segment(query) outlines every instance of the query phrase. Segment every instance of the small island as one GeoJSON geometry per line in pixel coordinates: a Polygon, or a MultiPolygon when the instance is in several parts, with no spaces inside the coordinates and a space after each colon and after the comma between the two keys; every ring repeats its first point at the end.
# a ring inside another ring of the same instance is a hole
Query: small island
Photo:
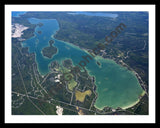
{"type": "Polygon", "coordinates": [[[100,65],[102,64],[98,61],[96,62],[99,67],[100,65]]]}
{"type": "Polygon", "coordinates": [[[49,42],[50,46],[48,47],[43,48],[42,51],[42,55],[48,58],[52,58],[54,54],[55,55],[57,52],[57,48],[53,46],[54,40],[50,40],[49,42]]]}

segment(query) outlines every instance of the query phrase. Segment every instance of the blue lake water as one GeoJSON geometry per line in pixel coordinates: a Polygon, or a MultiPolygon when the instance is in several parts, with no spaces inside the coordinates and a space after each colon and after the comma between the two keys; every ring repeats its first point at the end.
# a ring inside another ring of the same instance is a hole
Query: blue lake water
{"type": "MultiPolygon", "coordinates": [[[[131,105],[138,101],[138,97],[143,93],[143,91],[134,73],[119,65],[114,62],[114,61],[106,59],[100,57],[96,57],[88,63],[86,67],[90,75],[95,76],[96,80],[97,91],[98,97],[94,106],[102,110],[105,106],[109,106],[115,108],[119,107],[124,108],[131,105]],[[101,63],[101,67],[99,67],[96,63],[97,60],[101,63]]],[[[54,39],[52,36],[53,35],[59,30],[59,25],[56,19],[38,19],[32,18],[28,20],[33,24],[43,23],[42,27],[37,26],[35,32],[35,36],[27,40],[22,43],[23,47],[28,47],[30,53],[35,53],[36,55],[36,60],[40,74],[43,75],[47,74],[49,71],[48,67],[49,63],[50,63],[55,60],[59,62],[59,63],[66,58],[68,58],[72,59],[74,65],[78,65],[78,63],[82,60],[83,60],[82,56],[84,56],[88,54],[88,53],[78,47],[66,42],[54,39]],[[55,55],[50,59],[47,58],[43,56],[41,52],[44,47],[49,46],[48,41],[52,39],[55,41],[54,46],[58,48],[58,51],[56,55],[55,55]],[[43,34],[38,34],[37,31],[41,30],[43,34]]]]}
{"type": "Polygon", "coordinates": [[[91,16],[95,16],[108,17],[115,18],[119,15],[115,13],[110,13],[106,12],[108,13],[104,12],[83,12],[80,11],[76,12],[72,12],[67,14],[77,15],[81,15],[79,14],[84,15],[91,16]]]}

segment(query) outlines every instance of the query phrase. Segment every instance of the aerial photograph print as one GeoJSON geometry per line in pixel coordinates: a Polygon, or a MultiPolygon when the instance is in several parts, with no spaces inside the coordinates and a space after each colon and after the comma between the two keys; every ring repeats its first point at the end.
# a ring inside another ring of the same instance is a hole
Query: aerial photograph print
{"type": "Polygon", "coordinates": [[[45,11],[12,11],[11,16],[11,84],[11,114],[14,115],[94,115],[149,115],[149,66],[149,13],[146,11],[77,11],[45,11]]]}

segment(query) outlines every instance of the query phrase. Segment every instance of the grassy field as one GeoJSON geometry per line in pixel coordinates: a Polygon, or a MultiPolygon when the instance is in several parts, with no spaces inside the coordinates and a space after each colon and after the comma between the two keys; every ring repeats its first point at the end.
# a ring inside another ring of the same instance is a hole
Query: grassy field
{"type": "Polygon", "coordinates": [[[72,91],[73,91],[74,87],[76,87],[77,83],[74,79],[70,79],[72,80],[68,82],[68,89],[72,91]]]}
{"type": "Polygon", "coordinates": [[[75,92],[76,100],[77,101],[84,102],[86,95],[90,96],[92,92],[90,91],[92,90],[87,90],[84,92],[77,91],[75,92]]]}

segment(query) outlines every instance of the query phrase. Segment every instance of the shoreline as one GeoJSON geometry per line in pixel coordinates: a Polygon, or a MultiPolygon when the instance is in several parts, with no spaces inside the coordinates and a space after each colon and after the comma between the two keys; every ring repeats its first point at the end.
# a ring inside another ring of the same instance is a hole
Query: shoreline
{"type": "MultiPolygon", "coordinates": [[[[125,110],[129,108],[133,107],[139,103],[141,99],[142,98],[138,98],[138,100],[134,102],[133,103],[123,107],[119,107],[122,109],[125,110]]],[[[106,106],[102,108],[97,107],[95,104],[93,106],[97,109],[101,111],[103,111],[106,107],[110,107],[109,106],[106,106]]],[[[139,96],[143,97],[146,93],[145,92],[144,90],[139,96]]],[[[113,109],[117,109],[118,107],[117,108],[113,108],[111,107],[113,109]]]]}
{"type": "Polygon", "coordinates": [[[131,104],[127,106],[123,107],[122,108],[122,109],[126,109],[130,108],[134,106],[141,101],[140,100],[139,98],[138,100],[131,104]]]}
{"type": "Polygon", "coordinates": [[[141,99],[146,93],[144,90],[143,91],[139,96],[138,100],[132,104],[124,107],[121,109],[127,109],[132,107],[139,103],[141,99]]]}

